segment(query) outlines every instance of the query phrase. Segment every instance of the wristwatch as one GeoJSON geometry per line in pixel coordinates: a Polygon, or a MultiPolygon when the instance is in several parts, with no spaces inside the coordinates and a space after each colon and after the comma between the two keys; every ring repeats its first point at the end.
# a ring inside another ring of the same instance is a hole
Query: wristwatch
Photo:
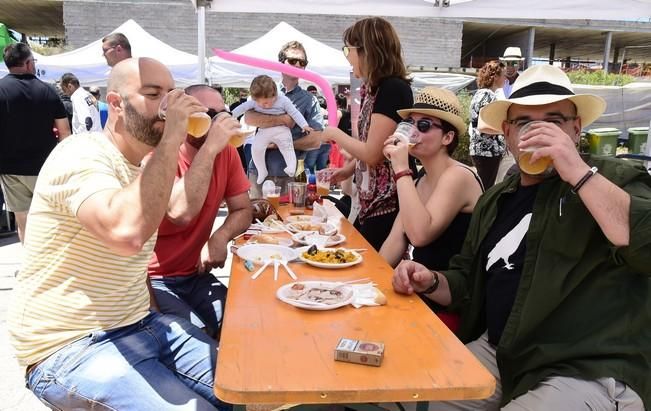
{"type": "Polygon", "coordinates": [[[429,287],[425,290],[420,293],[422,294],[430,294],[436,291],[440,283],[440,280],[438,272],[433,270],[429,270],[433,273],[434,283],[429,287]]]}

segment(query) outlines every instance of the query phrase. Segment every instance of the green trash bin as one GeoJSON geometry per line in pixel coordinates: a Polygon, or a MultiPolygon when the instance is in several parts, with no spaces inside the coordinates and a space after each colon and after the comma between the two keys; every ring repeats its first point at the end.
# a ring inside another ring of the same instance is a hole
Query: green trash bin
{"type": "Polygon", "coordinates": [[[616,150],[618,143],[618,138],[621,134],[621,131],[615,128],[600,128],[588,130],[587,134],[590,146],[590,153],[594,155],[612,156],[613,158],[616,154],[616,150]]]}
{"type": "Polygon", "coordinates": [[[646,154],[647,142],[648,137],[649,127],[634,127],[628,129],[628,143],[629,153],[636,154],[646,154]]]}

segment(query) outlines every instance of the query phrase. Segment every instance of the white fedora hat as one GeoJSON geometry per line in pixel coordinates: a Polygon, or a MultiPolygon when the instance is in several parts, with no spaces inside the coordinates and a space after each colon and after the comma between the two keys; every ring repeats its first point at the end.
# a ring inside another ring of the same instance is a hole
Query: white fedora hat
{"type": "Polygon", "coordinates": [[[504,61],[521,61],[525,59],[522,56],[521,49],[518,47],[507,47],[503,54],[503,56],[499,58],[499,60],[504,61]]]}
{"type": "Polygon", "coordinates": [[[502,123],[506,120],[509,107],[513,104],[529,106],[545,105],[564,100],[571,100],[576,107],[577,116],[581,118],[583,127],[592,123],[602,115],[607,107],[604,99],[598,96],[589,94],[574,94],[570,80],[562,70],[550,65],[536,65],[523,72],[514,83],[511,95],[508,100],[497,100],[483,107],[479,114],[481,120],[490,128],[502,130],[502,123]]]}

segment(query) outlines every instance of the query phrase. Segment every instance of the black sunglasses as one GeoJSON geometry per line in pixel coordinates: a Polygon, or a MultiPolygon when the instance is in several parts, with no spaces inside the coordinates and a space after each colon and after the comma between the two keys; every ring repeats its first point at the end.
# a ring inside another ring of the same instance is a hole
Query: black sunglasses
{"type": "Polygon", "coordinates": [[[231,114],[228,110],[224,109],[220,110],[216,110],[211,108],[205,113],[212,119],[214,119],[218,114],[223,113],[231,114]]]}
{"type": "Polygon", "coordinates": [[[285,58],[285,62],[286,62],[291,65],[294,66],[297,64],[298,64],[302,67],[306,67],[307,66],[307,62],[305,59],[295,58],[285,58]]]}
{"type": "Polygon", "coordinates": [[[427,119],[421,119],[415,122],[413,118],[409,118],[405,121],[411,124],[415,124],[419,132],[424,133],[428,132],[431,128],[436,128],[442,130],[443,130],[443,126],[440,124],[434,122],[434,121],[427,119]]]}

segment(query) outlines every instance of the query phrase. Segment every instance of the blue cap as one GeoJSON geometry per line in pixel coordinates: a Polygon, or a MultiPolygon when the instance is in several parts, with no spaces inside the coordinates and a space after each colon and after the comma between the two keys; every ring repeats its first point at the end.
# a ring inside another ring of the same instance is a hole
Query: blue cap
{"type": "Polygon", "coordinates": [[[316,184],[316,175],[314,174],[309,174],[308,177],[308,183],[311,184],[316,184]]]}

